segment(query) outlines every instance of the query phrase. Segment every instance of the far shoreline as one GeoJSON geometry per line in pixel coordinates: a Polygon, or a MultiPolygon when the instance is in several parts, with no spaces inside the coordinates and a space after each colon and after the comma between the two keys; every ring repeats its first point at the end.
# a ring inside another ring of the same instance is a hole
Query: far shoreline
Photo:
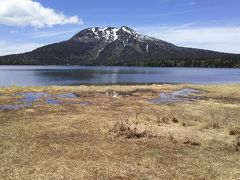
{"type": "Polygon", "coordinates": [[[0,68],[3,67],[10,67],[8,66],[17,67],[50,67],[90,67],[102,67],[109,68],[113,67],[126,68],[184,68],[188,69],[188,68],[205,69],[240,69],[240,67],[216,67],[202,66],[204,67],[198,66],[126,66],[110,65],[112,66],[106,65],[107,66],[103,65],[102,66],[98,65],[41,65],[31,64],[33,65],[28,64],[24,65],[25,64],[10,64],[8,65],[0,64],[0,68]]]}

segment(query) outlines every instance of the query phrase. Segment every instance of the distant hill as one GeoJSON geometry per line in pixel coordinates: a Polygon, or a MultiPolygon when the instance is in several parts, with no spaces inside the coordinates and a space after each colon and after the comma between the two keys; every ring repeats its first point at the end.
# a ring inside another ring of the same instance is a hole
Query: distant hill
{"type": "Polygon", "coordinates": [[[151,37],[140,34],[128,27],[124,26],[120,28],[112,27],[101,28],[97,27],[83,30],[70,39],[66,41],[45,46],[37,49],[31,52],[21,54],[4,56],[0,57],[0,65],[89,65],[124,66],[153,66],[176,67],[240,67],[240,55],[236,54],[221,53],[213,51],[189,48],[179,47],[167,42],[151,37]]]}

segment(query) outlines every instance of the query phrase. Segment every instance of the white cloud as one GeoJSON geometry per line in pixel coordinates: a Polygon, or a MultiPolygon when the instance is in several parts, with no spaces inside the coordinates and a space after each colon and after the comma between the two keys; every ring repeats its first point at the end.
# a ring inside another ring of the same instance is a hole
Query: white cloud
{"type": "Polygon", "coordinates": [[[16,34],[20,32],[16,30],[15,30],[11,30],[10,33],[12,34],[16,34]]]}
{"type": "Polygon", "coordinates": [[[196,5],[198,3],[194,2],[188,2],[190,3],[185,3],[185,5],[192,6],[196,5]]]}
{"type": "Polygon", "coordinates": [[[11,54],[15,54],[27,52],[31,51],[39,47],[44,46],[44,44],[32,43],[29,42],[25,43],[8,43],[4,41],[0,41],[0,56],[11,54]]]}
{"type": "Polygon", "coordinates": [[[182,25],[184,26],[159,27],[143,27],[137,28],[137,30],[148,35],[167,41],[175,44],[181,46],[197,48],[206,49],[224,52],[235,53],[240,53],[240,26],[218,27],[191,27],[182,25]]]}
{"type": "Polygon", "coordinates": [[[31,26],[35,28],[37,28],[50,27],[55,25],[74,24],[80,24],[84,22],[76,16],[67,17],[62,13],[57,13],[55,10],[48,8],[45,7],[38,2],[36,2],[32,0],[0,0],[1,1],[0,8],[0,24],[8,25],[13,26],[31,26]]]}

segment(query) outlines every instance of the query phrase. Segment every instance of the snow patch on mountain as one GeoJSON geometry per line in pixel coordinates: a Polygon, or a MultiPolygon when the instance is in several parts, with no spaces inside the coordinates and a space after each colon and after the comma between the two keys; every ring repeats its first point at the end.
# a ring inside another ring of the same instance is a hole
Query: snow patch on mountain
{"type": "MultiPolygon", "coordinates": [[[[115,27],[103,27],[105,28],[95,27],[89,28],[82,31],[75,35],[72,39],[75,40],[82,42],[98,42],[102,41],[105,47],[109,44],[116,41],[120,41],[124,47],[131,46],[135,46],[133,45],[137,43],[135,42],[142,43],[143,43],[145,47],[143,50],[144,52],[149,53],[149,43],[155,43],[153,44],[164,46],[164,42],[155,38],[143,35],[130,28],[126,26],[123,26],[119,28],[115,27]]],[[[96,52],[97,56],[98,55],[100,53],[96,52]]],[[[100,52],[103,51],[102,49],[100,52]]]]}
{"type": "Polygon", "coordinates": [[[160,41],[157,39],[149,36],[143,35],[140,34],[138,38],[141,40],[145,40],[154,41],[160,41]]]}
{"type": "Polygon", "coordinates": [[[104,28],[91,28],[91,30],[94,34],[96,38],[97,37],[101,38],[101,37],[109,41],[114,41],[118,39],[118,34],[116,33],[120,30],[117,28],[106,27],[104,28]]]}
{"type": "Polygon", "coordinates": [[[146,44],[146,52],[149,53],[149,46],[150,45],[146,44]]]}
{"type": "Polygon", "coordinates": [[[132,34],[132,32],[125,27],[122,27],[123,31],[128,32],[126,33],[132,34]]]}
{"type": "Polygon", "coordinates": [[[100,48],[102,49],[99,49],[96,55],[97,58],[100,54],[105,48],[100,48]]]}
{"type": "Polygon", "coordinates": [[[128,45],[128,43],[129,39],[125,39],[127,40],[123,40],[123,45],[124,47],[128,45]]]}

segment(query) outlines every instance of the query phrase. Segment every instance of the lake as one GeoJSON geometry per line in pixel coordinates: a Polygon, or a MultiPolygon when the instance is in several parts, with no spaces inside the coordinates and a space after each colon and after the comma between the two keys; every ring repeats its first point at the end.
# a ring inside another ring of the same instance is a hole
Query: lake
{"type": "Polygon", "coordinates": [[[77,66],[0,66],[0,86],[8,86],[12,85],[23,86],[38,86],[61,85],[107,84],[142,84],[165,83],[183,83],[206,84],[217,84],[236,83],[240,83],[240,69],[216,68],[181,68],[149,67],[99,67],[77,66]]]}

